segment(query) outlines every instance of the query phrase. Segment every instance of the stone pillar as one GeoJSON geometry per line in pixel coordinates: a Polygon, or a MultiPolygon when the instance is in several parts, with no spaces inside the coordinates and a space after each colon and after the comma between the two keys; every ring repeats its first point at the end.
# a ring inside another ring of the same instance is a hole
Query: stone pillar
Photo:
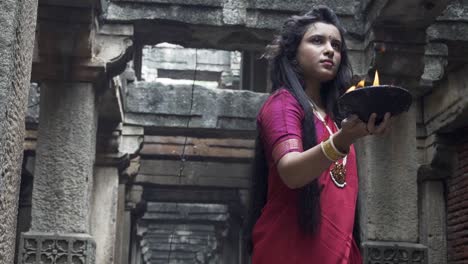
{"type": "Polygon", "coordinates": [[[447,264],[447,259],[446,218],[445,190],[443,181],[439,180],[433,180],[429,181],[425,181],[421,183],[421,225],[420,229],[421,237],[421,242],[428,247],[428,263],[433,264],[447,264]]]}
{"type": "Polygon", "coordinates": [[[0,5],[0,27],[2,31],[0,37],[0,165],[0,264],[12,264],[14,259],[19,188],[20,184],[20,175],[23,152],[23,143],[25,132],[24,123],[30,83],[32,58],[34,43],[34,37],[36,25],[37,0],[1,0],[0,5]]]}
{"type": "Polygon", "coordinates": [[[111,167],[98,166],[95,170],[93,195],[92,204],[93,205],[91,217],[91,233],[96,242],[96,263],[115,263],[115,248],[117,233],[117,222],[119,183],[119,173],[117,168],[111,167]]]}
{"type": "Polygon", "coordinates": [[[90,228],[91,196],[93,184],[93,166],[95,161],[97,124],[97,114],[95,100],[95,91],[92,83],[72,83],[51,82],[42,84],[41,89],[40,114],[32,206],[32,221],[30,231],[22,235],[19,251],[18,263],[40,263],[46,259],[54,261],[50,263],[81,263],[90,264],[94,263],[95,251],[95,243],[90,234],[90,228]]]}
{"type": "Polygon", "coordinates": [[[361,235],[364,263],[427,263],[427,249],[418,243],[418,196],[417,173],[418,166],[416,148],[416,107],[412,107],[409,112],[401,115],[394,120],[392,129],[389,134],[383,137],[367,137],[356,144],[358,156],[358,168],[360,179],[360,189],[359,198],[361,235]]]}

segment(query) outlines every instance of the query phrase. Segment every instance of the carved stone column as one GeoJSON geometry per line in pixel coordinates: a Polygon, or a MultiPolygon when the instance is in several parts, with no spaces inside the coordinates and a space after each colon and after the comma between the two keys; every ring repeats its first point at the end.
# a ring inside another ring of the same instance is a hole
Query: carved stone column
{"type": "MultiPolygon", "coordinates": [[[[102,202],[97,208],[92,206],[93,188],[96,153],[97,129],[101,111],[109,115],[104,117],[113,121],[121,119],[117,92],[111,81],[112,77],[122,72],[130,58],[133,30],[132,26],[118,25],[106,25],[97,20],[104,1],[90,0],[71,3],[64,1],[41,1],[39,8],[36,52],[33,63],[32,80],[41,83],[40,112],[32,204],[32,221],[30,231],[22,234],[18,256],[18,263],[75,263],[92,264],[96,263],[95,254],[96,246],[105,247],[102,237],[93,237],[91,213],[111,208],[113,200],[106,204],[104,199],[98,195],[94,196],[94,200],[98,199],[102,202]]],[[[110,195],[118,184],[117,169],[97,169],[96,173],[99,180],[96,188],[110,195]],[[110,174],[114,184],[104,187],[103,182],[110,174]]],[[[110,233],[104,232],[106,237],[110,233]]]]}
{"type": "Polygon", "coordinates": [[[93,181],[93,167],[95,160],[95,153],[97,122],[97,117],[95,91],[93,85],[89,83],[50,83],[42,83],[41,90],[40,114],[32,206],[32,221],[30,231],[23,234],[20,246],[20,251],[18,263],[94,263],[95,242],[90,235],[90,204],[93,181]]]}

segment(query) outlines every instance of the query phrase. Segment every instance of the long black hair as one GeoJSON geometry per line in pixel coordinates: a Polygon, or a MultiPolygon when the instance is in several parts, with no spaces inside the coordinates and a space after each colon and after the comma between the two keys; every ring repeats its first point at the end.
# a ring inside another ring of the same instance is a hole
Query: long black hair
{"type": "MultiPolygon", "coordinates": [[[[336,15],[332,10],[324,6],[319,6],[303,15],[295,15],[286,20],[279,35],[277,35],[271,44],[267,46],[265,57],[269,62],[273,92],[281,88],[287,89],[296,99],[304,111],[304,118],[302,124],[302,141],[304,150],[309,149],[317,144],[314,122],[314,118],[309,99],[302,84],[304,82],[302,74],[296,58],[297,51],[304,35],[311,25],[317,22],[321,22],[333,25],[339,30],[342,39],[341,54],[341,61],[335,78],[321,84],[320,93],[328,114],[336,121],[342,119],[334,114],[335,102],[349,84],[352,76],[352,72],[344,39],[345,32],[336,15]]],[[[252,252],[251,232],[255,223],[259,217],[267,199],[268,181],[268,172],[267,163],[261,139],[257,135],[254,161],[252,174],[251,201],[248,228],[247,226],[248,250],[252,252]]],[[[301,188],[298,203],[298,216],[299,226],[305,234],[314,234],[320,222],[320,196],[321,188],[316,179],[307,185],[301,188]]]]}

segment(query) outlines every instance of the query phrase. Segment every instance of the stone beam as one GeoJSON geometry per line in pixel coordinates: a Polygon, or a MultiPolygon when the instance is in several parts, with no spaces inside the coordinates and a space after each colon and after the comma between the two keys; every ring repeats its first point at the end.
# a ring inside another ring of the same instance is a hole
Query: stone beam
{"type": "Polygon", "coordinates": [[[199,187],[195,189],[179,188],[175,188],[159,186],[156,187],[146,186],[143,190],[142,198],[146,201],[161,202],[190,203],[218,203],[234,205],[241,203],[238,190],[231,188],[203,188],[199,187]]]}
{"type": "MultiPolygon", "coordinates": [[[[280,29],[284,20],[291,15],[303,12],[318,4],[324,4],[319,0],[296,1],[266,1],[262,0],[252,1],[215,1],[209,0],[189,1],[141,0],[110,1],[104,17],[108,22],[131,23],[135,25],[136,41],[142,45],[150,45],[165,42],[176,43],[186,47],[195,47],[212,48],[228,50],[263,50],[265,45],[272,40],[273,32],[280,29]],[[165,30],[157,30],[162,27],[165,30]],[[159,34],[153,34],[156,30],[159,34]]],[[[355,19],[354,15],[357,10],[357,1],[351,0],[334,0],[326,3],[337,12],[346,28],[352,35],[358,34],[361,27],[360,21],[355,19]]]]}
{"type": "Polygon", "coordinates": [[[188,158],[192,159],[242,160],[247,161],[253,158],[254,140],[242,139],[227,139],[205,138],[181,137],[159,136],[145,136],[143,147],[139,153],[142,157],[146,157],[150,156],[156,158],[167,157],[177,158],[183,155],[188,158]]]}
{"type": "Polygon", "coordinates": [[[142,159],[140,162],[140,168],[139,172],[135,178],[134,184],[154,184],[172,186],[196,186],[215,187],[244,188],[249,188],[250,184],[250,180],[249,173],[251,169],[250,163],[246,162],[234,162],[228,163],[224,162],[204,161],[191,161],[169,160],[152,160],[142,159]]]}
{"type": "MultiPolygon", "coordinates": [[[[272,1],[259,0],[251,1],[244,0],[238,1],[219,1],[207,0],[189,1],[143,0],[112,0],[108,6],[105,16],[106,20],[127,21],[150,20],[155,19],[159,20],[176,21],[191,24],[200,24],[214,26],[220,26],[239,25],[251,28],[278,29],[281,25],[282,21],[292,14],[306,11],[316,5],[323,4],[321,0],[289,1],[276,0],[272,1]]],[[[344,17],[351,17],[355,14],[357,5],[355,0],[343,1],[335,0],[333,1],[328,1],[327,5],[337,12],[338,15],[344,17]]]]}
{"type": "Polygon", "coordinates": [[[212,89],[199,86],[181,85],[165,85],[158,83],[148,83],[138,82],[126,88],[128,92],[125,104],[125,124],[145,127],[145,132],[152,134],[169,134],[173,135],[182,134],[191,136],[208,137],[212,135],[223,135],[223,137],[244,138],[254,138],[256,126],[256,114],[269,94],[257,93],[247,91],[212,89]]]}

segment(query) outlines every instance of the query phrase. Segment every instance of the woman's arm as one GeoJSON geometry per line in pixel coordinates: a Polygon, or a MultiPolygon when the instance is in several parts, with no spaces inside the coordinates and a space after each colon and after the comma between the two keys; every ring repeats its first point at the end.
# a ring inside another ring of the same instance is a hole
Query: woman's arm
{"type": "MultiPolygon", "coordinates": [[[[291,152],[286,154],[278,161],[277,166],[278,173],[285,184],[292,189],[301,188],[320,176],[332,163],[325,155],[319,143],[317,145],[303,152],[291,152]]],[[[376,127],[375,122],[376,114],[372,115],[367,124],[362,122],[355,116],[343,120],[341,129],[333,135],[333,141],[336,147],[342,152],[348,152],[350,145],[358,138],[372,134],[378,135],[384,133],[389,128],[390,118],[390,114],[386,113],[383,123],[376,127]]]]}

